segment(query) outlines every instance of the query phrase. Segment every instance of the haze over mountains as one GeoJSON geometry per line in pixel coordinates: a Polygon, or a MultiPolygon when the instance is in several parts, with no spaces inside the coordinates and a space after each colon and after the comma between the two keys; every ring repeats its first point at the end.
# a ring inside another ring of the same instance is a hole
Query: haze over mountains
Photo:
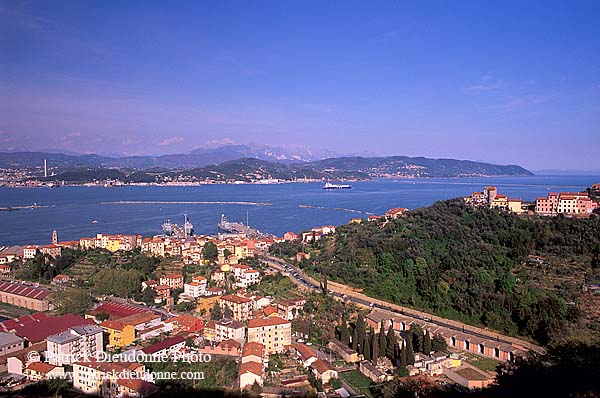
{"type": "Polygon", "coordinates": [[[422,157],[392,156],[384,157],[342,156],[331,157],[332,153],[325,151],[313,151],[306,149],[289,149],[264,145],[238,145],[232,144],[209,148],[195,149],[188,153],[153,156],[136,156],[114,157],[91,154],[80,155],[40,152],[24,152],[0,153],[0,167],[11,168],[41,167],[45,158],[50,167],[61,172],[69,172],[86,170],[86,176],[94,169],[151,170],[155,172],[170,172],[174,170],[185,170],[185,174],[200,176],[221,175],[225,178],[233,178],[257,172],[261,175],[284,179],[291,179],[307,177],[314,178],[366,178],[389,177],[436,177],[522,175],[532,175],[529,171],[517,165],[494,165],[489,163],[450,159],[433,159],[422,157]]]}

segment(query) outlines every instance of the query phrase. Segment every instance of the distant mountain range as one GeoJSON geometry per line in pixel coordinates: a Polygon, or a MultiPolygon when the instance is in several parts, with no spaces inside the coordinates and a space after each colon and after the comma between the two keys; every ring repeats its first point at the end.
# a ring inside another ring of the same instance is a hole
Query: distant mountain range
{"type": "MultiPolygon", "coordinates": [[[[0,168],[22,168],[41,167],[45,158],[49,166],[56,174],[67,173],[84,174],[88,176],[95,170],[106,169],[118,169],[126,175],[137,175],[141,178],[148,179],[147,171],[154,175],[187,175],[199,178],[238,179],[242,180],[268,178],[288,179],[307,178],[340,179],[358,179],[396,177],[449,177],[472,176],[522,176],[533,175],[528,170],[516,165],[495,165],[487,163],[463,160],[400,156],[380,157],[366,157],[354,156],[322,158],[308,150],[294,151],[266,146],[226,145],[215,148],[197,149],[187,154],[179,154],[156,156],[140,156],[110,157],[91,154],[87,155],[73,155],[39,152],[26,152],[0,153],[0,168]]],[[[70,174],[76,181],[76,175],[70,174]]]]}
{"type": "Polygon", "coordinates": [[[240,145],[229,144],[213,148],[204,148],[194,149],[190,153],[153,156],[104,156],[92,154],[68,154],[52,152],[12,152],[0,153],[0,167],[13,167],[17,168],[41,166],[45,158],[51,167],[109,167],[147,169],[154,168],[181,169],[220,164],[224,162],[245,158],[251,158],[287,164],[312,161],[336,156],[336,153],[329,151],[322,151],[314,152],[305,148],[285,148],[254,144],[240,145]]]}

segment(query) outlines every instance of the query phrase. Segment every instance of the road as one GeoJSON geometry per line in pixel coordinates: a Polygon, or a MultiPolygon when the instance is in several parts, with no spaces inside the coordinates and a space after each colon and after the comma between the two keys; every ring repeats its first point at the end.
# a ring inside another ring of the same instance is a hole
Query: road
{"type": "MultiPolygon", "coordinates": [[[[360,306],[370,308],[375,308],[395,314],[399,314],[414,319],[423,321],[463,333],[490,340],[496,341],[521,347],[525,350],[543,351],[542,348],[527,341],[500,334],[494,331],[476,327],[452,320],[439,317],[420,311],[390,303],[370,297],[357,291],[349,286],[338,283],[328,281],[328,289],[331,295],[340,300],[354,303],[360,306]]],[[[275,257],[264,255],[261,260],[271,266],[285,273],[298,285],[309,290],[320,290],[320,283],[306,274],[299,268],[280,259],[275,257]]]]}

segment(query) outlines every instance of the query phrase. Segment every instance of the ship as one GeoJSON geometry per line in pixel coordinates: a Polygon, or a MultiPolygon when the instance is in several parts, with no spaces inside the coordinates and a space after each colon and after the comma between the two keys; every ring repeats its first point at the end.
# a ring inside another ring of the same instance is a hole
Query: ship
{"type": "Polygon", "coordinates": [[[171,236],[179,238],[185,238],[193,236],[194,232],[193,228],[193,224],[188,220],[187,214],[184,214],[184,223],[182,227],[176,224],[172,223],[170,219],[167,219],[161,226],[164,234],[167,236],[171,236]]]}
{"type": "Polygon", "coordinates": [[[353,187],[349,184],[335,184],[327,182],[323,185],[322,189],[326,190],[339,189],[350,189],[353,187]]]}
{"type": "Polygon", "coordinates": [[[248,225],[248,221],[244,224],[240,222],[232,222],[228,220],[225,214],[221,214],[221,219],[217,226],[219,234],[241,236],[250,237],[259,237],[264,235],[257,229],[253,228],[248,225]]]}

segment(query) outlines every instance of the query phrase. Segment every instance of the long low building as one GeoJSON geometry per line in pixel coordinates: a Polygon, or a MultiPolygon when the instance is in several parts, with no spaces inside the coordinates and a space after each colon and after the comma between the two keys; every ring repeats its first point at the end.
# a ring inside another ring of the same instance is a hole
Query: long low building
{"type": "Polygon", "coordinates": [[[50,290],[43,288],[30,286],[24,284],[0,281],[0,302],[1,302],[36,311],[46,311],[50,309],[50,303],[49,298],[50,290]]]}
{"type": "Polygon", "coordinates": [[[433,323],[416,319],[402,315],[392,315],[389,311],[379,310],[372,310],[367,316],[366,320],[368,325],[378,332],[383,321],[384,328],[392,327],[396,332],[400,332],[410,330],[411,326],[416,323],[421,327],[424,332],[428,330],[431,336],[439,335],[444,338],[449,348],[470,352],[504,361],[513,359],[517,356],[524,356],[528,351],[527,347],[519,345],[498,341],[493,339],[480,337],[473,334],[454,330],[446,327],[439,326],[433,323]]]}

